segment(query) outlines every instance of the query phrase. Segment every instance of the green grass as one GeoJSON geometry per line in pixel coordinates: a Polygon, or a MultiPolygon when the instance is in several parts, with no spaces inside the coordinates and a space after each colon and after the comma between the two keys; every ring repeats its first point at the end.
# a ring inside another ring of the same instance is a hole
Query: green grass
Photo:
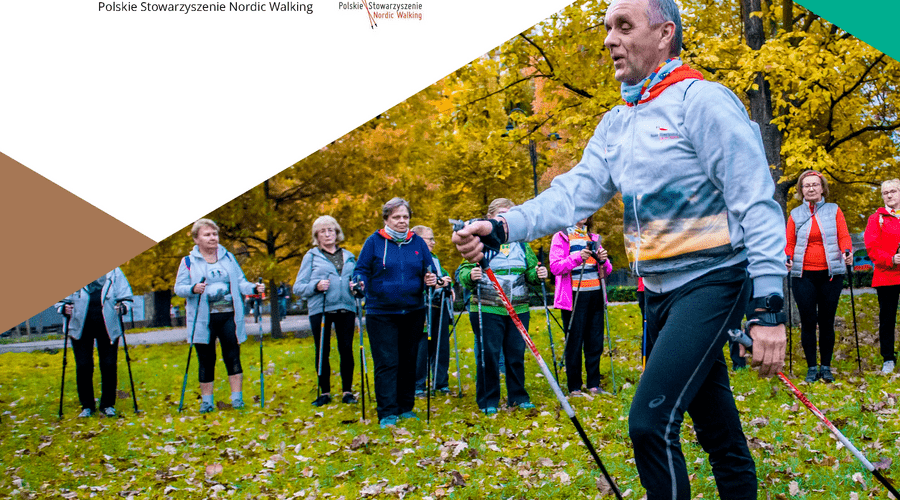
{"type": "MultiPolygon", "coordinates": [[[[321,410],[308,405],[316,397],[312,339],[265,340],[267,408],[250,403],[259,393],[258,347],[253,338],[243,346],[246,410],[222,410],[198,416],[199,396],[196,380],[196,358],[192,362],[184,414],[176,413],[187,353],[187,344],[135,346],[130,349],[141,415],[133,415],[130,396],[118,402],[121,419],[79,419],[74,364],[70,352],[63,420],[57,418],[62,353],[14,353],[0,356],[0,458],[0,498],[17,492],[24,497],[134,498],[292,498],[323,497],[352,499],[381,490],[379,498],[596,498],[599,473],[567,417],[560,410],[535,361],[526,353],[527,388],[537,408],[528,412],[503,410],[493,418],[481,415],[474,402],[475,364],[468,318],[461,319],[459,332],[463,398],[441,397],[432,400],[432,423],[425,423],[425,400],[416,400],[421,421],[403,421],[403,429],[379,430],[372,403],[366,403],[368,421],[360,422],[360,406],[335,403],[321,410]],[[220,472],[209,476],[206,469],[220,465],[220,472]]],[[[825,427],[777,381],[759,379],[753,371],[741,371],[731,378],[745,431],[757,463],[761,498],[849,498],[852,491],[862,497],[887,498],[886,492],[845,449],[839,449],[825,427]]],[[[840,308],[835,384],[798,385],[872,462],[900,454],[900,420],[897,415],[898,379],[879,376],[875,295],[856,298],[865,376],[856,375],[856,354],[848,299],[840,308]]],[[[572,399],[580,421],[621,490],[637,500],[644,495],[634,466],[627,425],[628,408],[640,375],[640,315],[636,305],[611,307],[616,382],[626,385],[617,396],[572,399]]],[[[682,440],[695,498],[717,498],[711,471],[686,419],[682,440]]],[[[547,362],[551,363],[543,312],[534,312],[530,330],[547,362]]],[[[798,328],[794,328],[794,382],[805,373],[798,328]]],[[[216,401],[228,401],[229,392],[220,363],[216,385],[216,401]]],[[[124,356],[120,351],[119,388],[129,388],[124,356]]],[[[600,364],[607,385],[611,378],[608,356],[600,364]]],[[[883,472],[898,483],[896,465],[883,472]]],[[[556,349],[561,350],[562,334],[555,330],[556,349]]],[[[332,349],[332,367],[338,367],[337,349],[332,349]]],[[[458,380],[452,373],[450,383],[455,395],[458,380]]]]}

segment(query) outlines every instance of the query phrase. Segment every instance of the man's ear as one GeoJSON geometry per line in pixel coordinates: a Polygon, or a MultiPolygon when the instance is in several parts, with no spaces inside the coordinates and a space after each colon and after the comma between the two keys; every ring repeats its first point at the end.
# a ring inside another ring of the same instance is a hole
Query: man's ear
{"type": "Polygon", "coordinates": [[[661,33],[661,38],[659,48],[664,49],[667,53],[670,52],[671,47],[673,39],[675,35],[676,28],[674,22],[670,21],[667,21],[662,24],[661,33]]]}

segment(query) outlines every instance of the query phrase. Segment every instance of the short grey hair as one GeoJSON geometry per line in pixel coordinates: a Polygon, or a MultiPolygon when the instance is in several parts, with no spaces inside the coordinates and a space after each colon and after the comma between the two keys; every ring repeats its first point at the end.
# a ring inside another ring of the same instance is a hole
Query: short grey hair
{"type": "Polygon", "coordinates": [[[219,232],[219,228],[215,222],[210,219],[205,218],[201,218],[194,223],[191,230],[191,235],[194,240],[199,236],[199,231],[204,227],[209,227],[213,228],[217,232],[219,232]]]}
{"type": "Polygon", "coordinates": [[[412,212],[409,202],[399,197],[393,198],[383,205],[382,209],[383,219],[386,221],[389,216],[398,208],[401,206],[405,206],[411,218],[412,212]]]}
{"type": "Polygon", "coordinates": [[[683,37],[681,16],[677,4],[672,0],[648,0],[648,18],[651,26],[655,26],[670,21],[675,24],[675,30],[672,42],[670,48],[670,55],[674,57],[680,55],[682,49],[683,37]]]}
{"type": "Polygon", "coordinates": [[[893,187],[898,190],[900,190],[900,179],[894,178],[896,179],[892,179],[884,181],[883,181],[881,185],[881,189],[882,193],[884,192],[885,188],[889,187],[893,187]]]}
{"type": "Polygon", "coordinates": [[[325,215],[319,217],[313,222],[312,229],[312,237],[311,242],[313,246],[318,246],[317,234],[320,230],[331,227],[335,229],[336,235],[336,242],[338,243],[343,242],[345,238],[341,228],[337,221],[331,216],[325,215]]]}
{"type": "Polygon", "coordinates": [[[423,234],[427,231],[431,231],[433,234],[433,230],[430,227],[422,225],[416,225],[410,230],[412,231],[416,234],[421,237],[423,237],[423,234]]]}

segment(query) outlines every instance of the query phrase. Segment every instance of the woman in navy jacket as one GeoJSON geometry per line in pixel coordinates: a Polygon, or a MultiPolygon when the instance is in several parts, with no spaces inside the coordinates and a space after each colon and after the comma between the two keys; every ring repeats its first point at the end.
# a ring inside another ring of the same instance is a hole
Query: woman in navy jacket
{"type": "Polygon", "coordinates": [[[363,245],[356,267],[357,280],[362,282],[366,297],[367,326],[374,365],[374,384],[379,422],[382,428],[396,424],[398,419],[417,418],[413,411],[415,400],[415,369],[417,348],[423,332],[425,317],[424,286],[436,286],[436,281],[431,254],[424,240],[408,229],[411,212],[408,201],[395,197],[384,205],[382,210],[385,226],[370,236],[363,245]]]}

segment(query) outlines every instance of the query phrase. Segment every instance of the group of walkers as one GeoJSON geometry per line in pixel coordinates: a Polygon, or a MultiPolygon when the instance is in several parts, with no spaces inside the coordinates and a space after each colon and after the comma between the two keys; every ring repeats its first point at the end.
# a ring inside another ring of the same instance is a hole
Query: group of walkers
{"type": "MultiPolygon", "coordinates": [[[[312,249],[305,254],[292,290],[307,301],[314,340],[319,395],[312,404],[319,407],[331,402],[330,385],[329,342],[332,326],[336,332],[344,403],[357,403],[352,387],[354,364],[352,341],[354,329],[354,293],[365,296],[366,321],[374,367],[374,384],[378,418],[382,427],[396,424],[398,420],[419,417],[413,412],[416,397],[429,396],[425,393],[449,394],[450,324],[453,318],[454,280],[433,252],[436,245],[433,229],[423,226],[409,227],[412,212],[408,202],[396,197],[382,207],[384,226],[366,239],[358,259],[338,244],[345,239],[339,223],[330,216],[319,217],[312,226],[312,249]]],[[[466,293],[474,339],[476,366],[476,402],[485,415],[497,414],[501,397],[501,372],[505,374],[508,404],[511,408],[534,409],[525,387],[524,354],[526,346],[480,266],[464,262],[454,274],[466,293]]],[[[588,234],[582,223],[561,234],[551,253],[551,264],[560,266],[559,278],[565,276],[568,293],[557,287],[556,305],[571,312],[573,289],[576,296],[585,291],[576,308],[579,320],[567,319],[566,363],[570,390],[577,394],[582,389],[580,352],[584,347],[589,390],[600,393],[599,358],[602,348],[602,322],[599,331],[591,321],[604,306],[599,290],[599,279],[609,274],[611,266],[602,247],[588,249],[586,241],[597,242],[597,234],[588,234]]],[[[549,276],[529,246],[522,243],[503,245],[490,264],[523,324],[529,324],[529,287],[549,276]]],[[[513,202],[501,197],[490,204],[486,217],[495,217],[515,206],[513,202]]]]}
{"type": "MultiPolygon", "coordinates": [[[[824,201],[829,193],[828,181],[821,173],[808,169],[799,176],[797,184],[797,196],[803,203],[791,211],[786,226],[787,244],[785,249],[791,289],[800,316],[801,342],[808,368],[805,381],[810,383],[819,380],[829,383],[835,380],[831,365],[835,342],[834,321],[845,277],[853,263],[853,248],[845,218],[838,205],[824,201]]],[[[877,293],[879,305],[879,335],[884,374],[891,374],[895,368],[894,335],[900,287],[900,230],[900,179],[883,181],[881,188],[884,205],[869,217],[864,236],[866,250],[874,267],[872,285],[877,293]]]]}
{"type": "MultiPolygon", "coordinates": [[[[485,217],[458,226],[450,239],[467,261],[454,273],[468,295],[477,367],[476,402],[486,415],[499,410],[501,372],[505,372],[509,407],[533,407],[524,382],[524,343],[507,311],[528,325],[528,287],[549,276],[525,241],[554,234],[549,264],[556,277],[554,304],[565,312],[567,382],[570,393],[603,391],[598,365],[603,343],[604,280],[612,266],[591,230],[591,215],[620,192],[624,203],[625,244],[632,272],[641,278],[644,368],[627,416],[635,463],[649,500],[691,498],[689,478],[679,439],[685,412],[691,415],[696,438],[707,453],[721,498],[757,499],[757,475],[730,385],[722,347],[746,317],[745,332],[753,343],[753,363],[762,377],[773,376],[783,368],[786,346],[783,281],[788,272],[801,317],[801,338],[809,369],[807,380],[831,381],[836,301],[852,249],[843,213],[829,202],[826,178],[817,172],[804,172],[797,187],[804,204],[793,210],[787,223],[773,196],[775,190],[758,125],[751,121],[742,102],[726,87],[706,80],[679,58],[682,46],[681,15],[673,0],[613,0],[605,16],[606,44],[624,102],[605,113],[579,163],[534,199],[516,207],[506,199],[493,200],[485,217]]],[[[342,402],[353,403],[352,318],[364,295],[379,422],[383,428],[413,417],[417,385],[429,373],[428,358],[437,357],[437,372],[446,371],[445,303],[453,299],[451,276],[433,256],[434,234],[429,228],[408,229],[413,210],[405,200],[396,197],[382,206],[383,226],[367,238],[357,259],[340,245],[344,235],[335,219],[320,216],[312,227],[312,249],[304,257],[293,290],[310,304],[320,394],[314,402],[317,407],[331,402],[327,337],[334,328],[341,357],[342,402]]],[[[215,338],[221,343],[235,408],[242,407],[240,345],[245,339],[241,294],[262,293],[263,285],[248,282],[233,256],[219,243],[216,224],[202,218],[191,231],[197,245],[179,267],[175,291],[186,299],[190,339],[200,359],[201,412],[213,411],[212,388],[215,338]]],[[[894,370],[894,331],[900,284],[900,181],[882,183],[883,206],[867,220],[865,246],[875,266],[873,285],[878,293],[883,372],[894,370]]],[[[130,290],[118,269],[83,288],[64,303],[76,351],[91,348],[83,340],[103,342],[101,371],[114,364],[116,344],[115,302],[126,308],[130,290]]],[[[89,379],[86,356],[76,355],[81,400],[88,416],[93,412],[92,394],[80,385],[89,379]]],[[[109,384],[104,381],[101,411],[110,414],[109,384]]],[[[431,389],[447,389],[443,374],[438,374],[431,389]]],[[[586,433],[569,413],[584,440],[586,433]]]]}

